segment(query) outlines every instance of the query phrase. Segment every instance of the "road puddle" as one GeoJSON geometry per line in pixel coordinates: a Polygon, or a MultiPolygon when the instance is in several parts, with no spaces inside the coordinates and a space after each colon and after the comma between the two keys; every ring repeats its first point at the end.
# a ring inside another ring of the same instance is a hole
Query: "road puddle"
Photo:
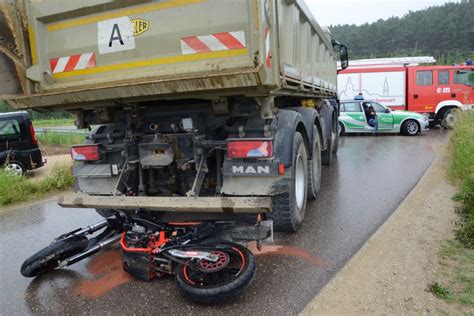
{"type": "Polygon", "coordinates": [[[106,294],[115,288],[125,283],[132,281],[133,277],[123,270],[122,263],[121,252],[118,250],[109,250],[100,253],[93,257],[87,265],[88,271],[93,275],[93,279],[83,280],[77,285],[75,290],[76,294],[90,298],[97,298],[106,294]]]}
{"type": "Polygon", "coordinates": [[[306,251],[307,250],[297,247],[290,246],[272,245],[266,245],[262,244],[260,250],[256,247],[256,242],[249,242],[247,245],[248,249],[256,256],[274,255],[289,256],[298,258],[317,267],[322,267],[326,264],[322,260],[306,251]]]}

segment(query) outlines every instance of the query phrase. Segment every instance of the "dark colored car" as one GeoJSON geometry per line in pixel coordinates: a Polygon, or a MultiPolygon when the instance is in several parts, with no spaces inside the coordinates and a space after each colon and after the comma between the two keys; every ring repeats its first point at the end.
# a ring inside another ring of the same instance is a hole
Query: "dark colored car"
{"type": "Polygon", "coordinates": [[[18,175],[22,175],[28,170],[36,169],[44,165],[41,152],[39,148],[32,123],[30,118],[28,112],[18,112],[0,113],[0,166],[2,166],[18,175]]]}

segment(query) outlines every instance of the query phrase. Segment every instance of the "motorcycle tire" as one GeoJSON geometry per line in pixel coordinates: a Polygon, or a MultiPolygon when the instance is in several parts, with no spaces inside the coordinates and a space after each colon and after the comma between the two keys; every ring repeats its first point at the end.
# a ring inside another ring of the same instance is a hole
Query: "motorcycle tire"
{"type": "MultiPolygon", "coordinates": [[[[176,277],[178,287],[186,297],[195,302],[204,304],[217,303],[231,299],[242,293],[251,283],[255,275],[256,267],[253,254],[246,248],[236,243],[221,243],[220,245],[228,246],[224,251],[229,257],[229,262],[227,266],[221,270],[213,273],[207,273],[189,268],[188,264],[180,264],[178,267],[176,277]]],[[[199,246],[198,248],[192,250],[199,250],[199,246]]]]}
{"type": "Polygon", "coordinates": [[[58,241],[41,250],[37,253],[29,258],[22,264],[20,272],[25,277],[34,277],[57,268],[60,262],[66,259],[84,251],[88,245],[88,239],[84,236],[72,236],[58,241]]]}

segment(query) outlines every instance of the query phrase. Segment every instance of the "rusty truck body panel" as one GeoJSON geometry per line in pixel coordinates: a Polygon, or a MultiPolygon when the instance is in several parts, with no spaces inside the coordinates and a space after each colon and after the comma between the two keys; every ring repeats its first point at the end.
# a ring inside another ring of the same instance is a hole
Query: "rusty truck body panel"
{"type": "Polygon", "coordinates": [[[73,172],[77,180],[77,194],[64,197],[59,203],[65,207],[97,209],[100,214],[144,210],[157,220],[233,219],[240,213],[273,220],[276,230],[296,231],[304,217],[307,199],[316,198],[321,182],[321,164],[329,165],[338,148],[337,117],[339,113],[336,59],[340,53],[342,68],[348,65],[347,48],[319,26],[302,0],[93,0],[71,1],[45,0],[3,0],[0,4],[0,96],[15,108],[73,112],[76,117],[76,126],[82,128],[96,126],[87,136],[85,144],[71,147],[71,155],[75,161],[73,172]]]}
{"type": "Polygon", "coordinates": [[[8,0],[0,4],[1,41],[0,46],[0,65],[2,72],[0,91],[1,97],[16,108],[76,109],[111,105],[116,100],[135,102],[147,100],[193,97],[213,98],[230,95],[262,96],[271,95],[334,96],[336,91],[336,56],[330,40],[314,19],[303,1],[225,0],[111,1],[107,0],[69,1],[59,2],[54,0],[8,0]]]}

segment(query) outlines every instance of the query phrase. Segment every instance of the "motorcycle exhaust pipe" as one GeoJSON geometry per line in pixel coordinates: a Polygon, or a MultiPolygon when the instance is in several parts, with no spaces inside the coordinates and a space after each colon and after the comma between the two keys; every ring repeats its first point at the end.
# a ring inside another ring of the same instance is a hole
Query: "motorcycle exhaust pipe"
{"type": "Polygon", "coordinates": [[[68,266],[69,266],[80,261],[97,253],[105,247],[114,243],[119,240],[120,240],[122,234],[118,234],[106,240],[100,242],[93,247],[83,252],[69,258],[59,263],[58,268],[62,268],[68,266]]]}

